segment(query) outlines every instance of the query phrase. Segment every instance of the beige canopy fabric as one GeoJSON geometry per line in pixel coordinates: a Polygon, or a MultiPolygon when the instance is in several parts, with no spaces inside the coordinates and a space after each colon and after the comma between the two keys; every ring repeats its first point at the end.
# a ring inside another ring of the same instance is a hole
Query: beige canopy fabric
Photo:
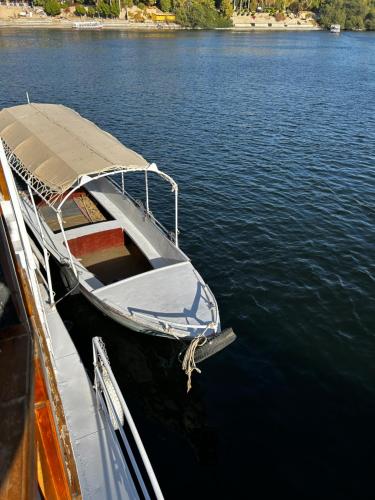
{"type": "Polygon", "coordinates": [[[0,113],[0,136],[11,151],[22,163],[28,174],[35,180],[43,183],[45,187],[56,194],[62,194],[75,184],[81,176],[99,173],[114,170],[119,170],[119,167],[144,170],[149,164],[143,157],[122,145],[119,141],[71,109],[61,105],[32,103],[3,109],[0,113]]]}

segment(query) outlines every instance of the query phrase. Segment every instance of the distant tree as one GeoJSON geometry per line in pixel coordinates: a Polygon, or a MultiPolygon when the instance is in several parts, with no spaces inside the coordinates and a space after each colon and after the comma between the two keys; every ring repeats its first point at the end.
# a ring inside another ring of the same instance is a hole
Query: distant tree
{"type": "Polygon", "coordinates": [[[325,27],[329,27],[330,24],[339,24],[349,30],[375,29],[375,23],[372,22],[370,13],[375,6],[374,4],[374,0],[326,0],[326,2],[321,5],[320,14],[320,24],[325,27]]]}
{"type": "Polygon", "coordinates": [[[85,16],[86,14],[86,10],[83,5],[81,5],[77,4],[75,10],[75,15],[80,16],[85,16]]]}
{"type": "Polygon", "coordinates": [[[352,15],[348,17],[347,17],[345,21],[345,29],[352,30],[363,30],[365,27],[364,18],[359,15],[352,15]]]}
{"type": "Polygon", "coordinates": [[[106,18],[111,17],[111,9],[109,4],[102,0],[100,0],[97,5],[97,12],[100,16],[101,17],[106,18]]]}
{"type": "Polygon", "coordinates": [[[112,3],[110,6],[110,17],[117,18],[118,18],[120,14],[120,10],[119,5],[117,1],[112,1],[112,3]]]}
{"type": "Polygon", "coordinates": [[[164,12],[170,12],[172,9],[172,1],[170,0],[160,0],[158,4],[159,8],[164,12]]]}
{"type": "Polygon", "coordinates": [[[196,28],[211,28],[232,26],[231,20],[221,14],[216,10],[214,0],[174,0],[174,7],[177,22],[185,26],[196,28]]]}
{"type": "Polygon", "coordinates": [[[56,0],[46,0],[44,7],[44,9],[47,15],[52,16],[56,16],[60,14],[61,12],[61,7],[60,3],[56,0]]]}
{"type": "Polygon", "coordinates": [[[97,14],[95,7],[90,6],[87,10],[87,16],[90,17],[95,17],[97,14]]]}
{"type": "Polygon", "coordinates": [[[332,24],[339,24],[345,27],[346,15],[346,11],[343,4],[343,0],[333,0],[333,2],[324,5],[321,11],[320,21],[322,26],[328,28],[332,24]]]}
{"type": "Polygon", "coordinates": [[[373,7],[366,16],[365,21],[365,28],[368,30],[375,30],[375,7],[373,7]]]}
{"type": "Polygon", "coordinates": [[[220,3],[219,7],[220,11],[224,17],[229,18],[231,18],[233,14],[233,5],[231,0],[221,0],[220,3]]]}

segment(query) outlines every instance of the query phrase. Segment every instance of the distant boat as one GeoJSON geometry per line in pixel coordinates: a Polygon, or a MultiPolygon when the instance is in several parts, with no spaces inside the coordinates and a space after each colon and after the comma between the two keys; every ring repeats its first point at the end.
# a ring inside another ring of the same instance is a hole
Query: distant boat
{"type": "Polygon", "coordinates": [[[99,29],[103,28],[104,25],[101,23],[97,21],[81,21],[77,22],[74,22],[72,26],[73,26],[74,29],[99,29]]]}
{"type": "Polygon", "coordinates": [[[330,32],[333,33],[340,33],[341,28],[340,24],[332,24],[330,27],[330,32]]]}

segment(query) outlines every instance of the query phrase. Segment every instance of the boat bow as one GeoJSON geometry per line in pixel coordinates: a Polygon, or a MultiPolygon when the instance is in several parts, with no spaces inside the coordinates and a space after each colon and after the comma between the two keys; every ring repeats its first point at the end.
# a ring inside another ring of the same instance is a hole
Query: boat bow
{"type": "Polygon", "coordinates": [[[114,313],[121,315],[127,320],[137,324],[140,330],[153,332],[159,335],[178,338],[194,338],[200,335],[210,337],[220,331],[220,323],[218,309],[214,295],[190,262],[184,262],[153,270],[101,288],[94,291],[93,295],[114,313]]]}

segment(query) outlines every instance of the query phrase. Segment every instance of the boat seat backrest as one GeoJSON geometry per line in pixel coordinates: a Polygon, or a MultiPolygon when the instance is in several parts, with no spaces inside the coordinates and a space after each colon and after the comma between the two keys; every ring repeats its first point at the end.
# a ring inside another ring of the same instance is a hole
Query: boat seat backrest
{"type": "Polygon", "coordinates": [[[69,240],[69,246],[73,255],[78,258],[98,251],[116,247],[120,247],[124,245],[124,234],[121,228],[115,228],[99,232],[88,234],[75,238],[69,240]]]}

